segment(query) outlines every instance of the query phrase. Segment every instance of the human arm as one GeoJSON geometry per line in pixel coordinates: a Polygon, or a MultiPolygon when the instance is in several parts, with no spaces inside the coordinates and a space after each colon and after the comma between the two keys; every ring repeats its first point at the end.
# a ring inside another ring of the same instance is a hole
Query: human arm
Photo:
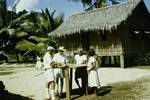
{"type": "Polygon", "coordinates": [[[87,68],[88,73],[96,67],[96,59],[93,57],[91,57],[88,62],[88,70],[87,68]]]}

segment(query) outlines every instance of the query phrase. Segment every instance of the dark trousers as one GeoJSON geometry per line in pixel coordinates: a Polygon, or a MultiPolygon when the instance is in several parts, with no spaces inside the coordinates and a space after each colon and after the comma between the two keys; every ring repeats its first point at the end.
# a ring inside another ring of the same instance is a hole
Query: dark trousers
{"type": "Polygon", "coordinates": [[[75,80],[77,84],[82,91],[82,94],[87,94],[88,80],[88,76],[86,66],[84,67],[80,67],[76,68],[75,73],[75,80]],[[82,88],[80,87],[79,83],[78,78],[81,78],[82,88]]]}

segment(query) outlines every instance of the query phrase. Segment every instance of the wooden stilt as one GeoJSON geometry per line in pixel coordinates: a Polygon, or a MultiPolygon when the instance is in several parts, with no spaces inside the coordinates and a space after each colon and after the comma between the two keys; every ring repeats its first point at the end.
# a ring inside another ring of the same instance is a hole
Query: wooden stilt
{"type": "Polygon", "coordinates": [[[121,68],[125,68],[124,57],[124,55],[122,53],[120,56],[120,64],[121,68]]]}
{"type": "Polygon", "coordinates": [[[65,72],[65,76],[66,86],[66,100],[71,100],[70,90],[70,86],[69,82],[70,84],[69,79],[69,68],[64,68],[65,72]]]}
{"type": "Polygon", "coordinates": [[[115,60],[114,57],[116,56],[111,56],[111,64],[115,64],[115,60]]]}

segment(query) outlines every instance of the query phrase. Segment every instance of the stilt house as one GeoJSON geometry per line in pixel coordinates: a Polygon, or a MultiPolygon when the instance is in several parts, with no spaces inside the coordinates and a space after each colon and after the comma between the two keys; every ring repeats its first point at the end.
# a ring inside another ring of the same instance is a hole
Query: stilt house
{"type": "Polygon", "coordinates": [[[150,14],[143,1],[144,0],[130,0],[126,3],[124,3],[110,6],[80,13],[70,16],[68,20],[60,25],[58,28],[49,34],[50,36],[55,37],[59,39],[59,44],[64,46],[66,49],[71,51],[77,48],[82,45],[82,46],[86,51],[90,48],[94,48],[98,56],[119,56],[120,60],[120,65],[123,69],[125,66],[125,56],[132,54],[145,53],[149,53],[150,51],[150,14]]]}

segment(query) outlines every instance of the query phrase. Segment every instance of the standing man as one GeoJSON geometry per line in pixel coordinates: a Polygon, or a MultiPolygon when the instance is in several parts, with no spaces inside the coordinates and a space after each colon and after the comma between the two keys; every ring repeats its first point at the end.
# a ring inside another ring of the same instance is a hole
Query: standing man
{"type": "Polygon", "coordinates": [[[52,60],[54,52],[55,49],[53,47],[49,46],[47,49],[47,51],[43,58],[43,62],[45,70],[46,82],[45,92],[46,94],[46,100],[49,100],[51,96],[51,100],[55,100],[55,81],[54,70],[51,65],[52,60]]]}
{"type": "MultiPolygon", "coordinates": [[[[55,68],[54,70],[56,81],[56,88],[57,86],[56,91],[59,96],[62,96],[63,89],[63,85],[64,81],[63,83],[64,74],[62,69],[60,68],[55,68]],[[59,80],[60,82],[60,93],[59,90],[59,80]]],[[[59,52],[55,54],[53,58],[53,62],[55,62],[59,65],[61,66],[62,65],[66,65],[67,61],[67,58],[65,54],[64,53],[65,50],[64,47],[59,47],[58,51],[59,52]]]]}
{"type": "MultiPolygon", "coordinates": [[[[82,67],[81,66],[77,68],[76,67],[75,74],[75,81],[78,86],[80,90],[82,90],[82,92],[82,94],[85,94],[86,93],[85,89],[86,91],[87,83],[87,78],[88,80],[87,75],[86,66],[82,67]],[[81,78],[82,84],[82,89],[81,88],[80,84],[79,83],[78,78],[81,78]]],[[[75,62],[77,65],[86,64],[87,60],[87,58],[85,54],[83,53],[83,49],[82,48],[78,48],[78,54],[76,54],[74,60],[75,58],[75,62]]]]}

